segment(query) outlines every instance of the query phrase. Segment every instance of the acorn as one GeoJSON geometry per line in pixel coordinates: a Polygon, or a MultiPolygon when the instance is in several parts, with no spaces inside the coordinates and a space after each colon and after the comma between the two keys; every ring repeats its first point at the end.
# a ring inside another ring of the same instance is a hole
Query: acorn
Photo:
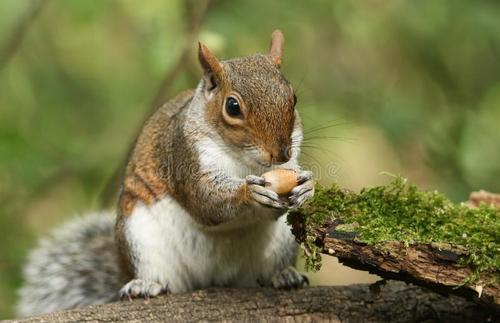
{"type": "Polygon", "coordinates": [[[265,173],[261,176],[265,179],[265,187],[273,191],[282,196],[290,194],[291,190],[298,185],[298,175],[296,171],[285,169],[279,169],[279,168],[265,173]]]}

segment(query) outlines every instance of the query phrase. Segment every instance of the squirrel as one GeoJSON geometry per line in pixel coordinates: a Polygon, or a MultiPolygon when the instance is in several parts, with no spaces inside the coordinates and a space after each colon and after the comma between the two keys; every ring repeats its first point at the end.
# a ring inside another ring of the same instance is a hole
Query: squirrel
{"type": "Polygon", "coordinates": [[[180,293],[208,287],[243,287],[270,286],[277,288],[297,288],[308,284],[308,279],[294,268],[298,247],[284,216],[289,208],[297,207],[314,194],[314,182],[311,172],[302,170],[298,162],[302,137],[302,124],[296,108],[297,99],[291,84],[280,71],[284,40],[283,34],[278,29],[272,33],[269,53],[221,61],[203,44],[199,42],[198,57],[204,74],[196,89],[183,92],[157,110],[145,124],[129,157],[119,195],[116,216],[109,212],[86,215],[58,229],[31,253],[24,271],[25,284],[20,291],[19,314],[24,316],[123,299],[154,297],[162,293],[180,293]],[[290,169],[298,172],[297,184],[286,199],[266,187],[264,178],[258,175],[275,168],[290,169]]]}

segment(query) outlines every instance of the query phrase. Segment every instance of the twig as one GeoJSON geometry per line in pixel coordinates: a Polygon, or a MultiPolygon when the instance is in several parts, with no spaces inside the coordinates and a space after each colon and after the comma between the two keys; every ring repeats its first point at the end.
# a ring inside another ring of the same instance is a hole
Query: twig
{"type": "MultiPolygon", "coordinates": [[[[187,24],[183,43],[181,47],[181,52],[176,62],[165,74],[165,76],[160,83],[158,89],[151,102],[149,111],[145,116],[145,120],[165,101],[169,91],[188,60],[190,52],[197,37],[202,24],[208,13],[210,8],[215,0],[206,0],[204,1],[186,1],[186,13],[188,22],[187,24]]],[[[126,161],[126,158],[114,172],[107,182],[101,194],[101,207],[108,207],[115,200],[119,185],[126,161]]],[[[127,155],[128,156],[133,148],[133,143],[129,148],[127,155]]]]}
{"type": "Polygon", "coordinates": [[[31,3],[25,13],[20,17],[7,40],[1,47],[0,52],[0,71],[2,71],[7,65],[11,59],[20,47],[29,28],[31,24],[36,18],[47,1],[45,0],[32,0],[31,3]]]}
{"type": "Polygon", "coordinates": [[[489,204],[495,206],[500,207],[500,194],[491,193],[483,190],[478,191],[470,193],[468,204],[473,207],[479,207],[481,203],[489,204]]]}
{"type": "Polygon", "coordinates": [[[190,7],[197,7],[192,5],[190,1],[186,1],[186,7],[187,15],[191,15],[186,29],[186,33],[180,56],[174,65],[161,81],[159,88],[151,103],[152,113],[161,104],[164,102],[173,82],[175,81],[178,75],[182,70],[182,68],[188,60],[190,52],[197,37],[202,23],[206,16],[210,7],[214,0],[207,0],[200,2],[202,3],[201,8],[194,12],[190,7]]]}

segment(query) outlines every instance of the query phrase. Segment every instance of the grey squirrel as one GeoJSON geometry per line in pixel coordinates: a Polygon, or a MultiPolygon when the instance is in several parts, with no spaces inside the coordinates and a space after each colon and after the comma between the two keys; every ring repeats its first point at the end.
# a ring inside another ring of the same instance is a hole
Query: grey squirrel
{"type": "Polygon", "coordinates": [[[199,59],[204,74],[196,89],[182,93],[158,109],[146,123],[129,158],[123,179],[115,220],[112,212],[87,215],[57,229],[51,237],[44,240],[30,255],[24,272],[25,284],[21,289],[18,313],[24,316],[87,305],[110,302],[121,298],[152,297],[162,293],[176,293],[214,286],[242,287],[271,286],[278,288],[302,287],[308,280],[294,268],[297,252],[297,245],[284,216],[289,208],[298,206],[314,194],[314,183],[310,172],[301,170],[298,161],[302,136],[302,125],[296,108],[296,97],[291,85],[280,72],[284,36],[277,29],[272,35],[269,53],[221,61],[203,44],[199,44],[199,59]],[[275,168],[292,169],[298,173],[297,184],[286,198],[267,188],[264,178],[258,175],[275,168]]]}

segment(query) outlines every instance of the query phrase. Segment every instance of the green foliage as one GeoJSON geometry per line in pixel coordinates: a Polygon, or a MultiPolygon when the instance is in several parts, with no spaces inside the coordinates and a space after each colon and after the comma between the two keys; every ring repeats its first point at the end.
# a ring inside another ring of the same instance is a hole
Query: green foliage
{"type": "MultiPolygon", "coordinates": [[[[343,170],[346,186],[353,186],[352,173],[362,179],[369,178],[374,158],[384,158],[374,173],[383,169],[404,174],[420,185],[438,188],[455,201],[464,199],[471,190],[500,191],[500,126],[500,18],[500,2],[460,0],[383,1],[321,0],[299,1],[278,0],[232,1],[214,0],[198,36],[223,59],[267,50],[271,30],[281,28],[286,38],[282,70],[293,84],[298,96],[298,106],[306,129],[303,163],[312,166],[321,181],[330,182],[339,179],[324,171],[331,162],[343,170]],[[359,136],[355,131],[357,127],[376,129],[392,153],[390,157],[376,154],[348,155],[353,150],[378,152],[380,143],[371,142],[369,136],[359,136]],[[332,139],[338,136],[357,139],[347,143],[332,139]],[[349,126],[331,127],[331,123],[345,123],[349,126]],[[322,125],[326,125],[321,132],[313,131],[322,125]],[[390,163],[402,169],[388,168],[390,163]],[[347,147],[340,153],[339,144],[347,147]]],[[[191,0],[150,1],[94,0],[46,1],[39,15],[29,23],[8,64],[0,69],[0,318],[11,316],[23,260],[34,239],[72,215],[98,209],[101,191],[107,180],[125,158],[129,146],[150,109],[150,105],[164,77],[176,63],[186,39],[185,34],[193,15],[189,8],[199,8],[199,2],[191,0]]],[[[4,46],[34,1],[2,0],[0,6],[0,58],[4,55],[4,46]]],[[[191,54],[168,91],[170,96],[181,90],[194,87],[200,76],[194,41],[191,54]]],[[[368,182],[356,183],[358,188],[368,182]]]]}
{"type": "Polygon", "coordinates": [[[454,204],[438,191],[422,191],[402,177],[395,177],[393,181],[387,185],[365,188],[357,194],[334,185],[329,188],[318,187],[315,197],[303,208],[290,213],[289,222],[304,221],[306,246],[313,252],[308,256],[307,264],[310,269],[319,269],[318,247],[314,246],[315,228],[328,220],[339,220],[342,224],[338,229],[357,233],[356,239],[369,245],[379,246],[387,241],[399,241],[407,245],[415,243],[450,243],[466,247],[469,254],[465,262],[474,269],[474,276],[470,279],[475,279],[483,272],[493,273],[500,282],[500,208],[483,204],[476,208],[471,208],[464,203],[454,204]]]}

